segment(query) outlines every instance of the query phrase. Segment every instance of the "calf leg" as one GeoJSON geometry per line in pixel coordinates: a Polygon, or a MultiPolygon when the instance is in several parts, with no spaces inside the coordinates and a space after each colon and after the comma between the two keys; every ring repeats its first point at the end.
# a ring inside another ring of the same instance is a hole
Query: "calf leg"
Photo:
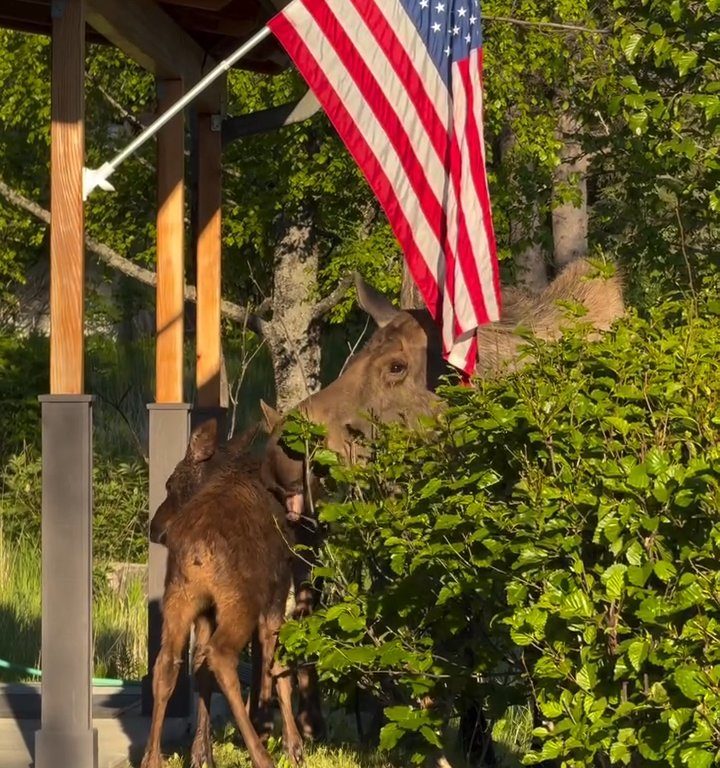
{"type": "MultiPolygon", "coordinates": [[[[307,738],[315,740],[322,738],[325,732],[325,725],[321,706],[317,672],[314,664],[302,664],[297,668],[298,704],[298,721],[303,735],[307,738]]],[[[314,610],[317,596],[316,590],[309,583],[303,583],[298,589],[296,585],[296,603],[293,618],[298,619],[308,615],[314,610]]]]}
{"type": "Polygon", "coordinates": [[[194,616],[194,607],[186,597],[177,592],[168,594],[167,591],[164,600],[161,647],[153,670],[153,710],[149,738],[140,768],[162,768],[161,743],[162,728],[168,701],[176,685],[180,665],[182,664],[182,656],[194,616]]]}
{"type": "Polygon", "coordinates": [[[207,646],[214,630],[214,623],[210,616],[205,614],[198,617],[195,624],[196,632],[196,647],[193,662],[193,669],[197,683],[199,695],[197,717],[196,731],[191,750],[191,768],[214,768],[211,739],[211,726],[210,709],[214,680],[213,676],[206,662],[207,646]]]}
{"type": "Polygon", "coordinates": [[[207,647],[207,662],[225,696],[242,735],[250,756],[253,768],[274,768],[273,762],[254,729],[243,701],[237,667],[239,654],[248,642],[252,634],[252,622],[242,619],[245,613],[240,606],[227,606],[226,616],[218,615],[218,625],[207,647]]]}
{"type": "Polygon", "coordinates": [[[253,670],[253,676],[250,700],[250,714],[253,725],[261,740],[265,742],[271,734],[273,729],[272,689],[273,685],[272,669],[277,638],[271,626],[269,626],[267,617],[261,615],[256,631],[253,636],[252,660],[253,670]]]}
{"type": "Polygon", "coordinates": [[[264,668],[264,677],[263,686],[269,698],[272,691],[272,682],[276,682],[278,698],[281,711],[283,727],[283,744],[286,752],[295,765],[302,761],[303,749],[303,741],[296,724],[293,713],[292,704],[292,676],[289,669],[275,660],[279,632],[284,620],[285,595],[274,607],[273,611],[268,615],[262,618],[261,623],[263,640],[264,668]]]}

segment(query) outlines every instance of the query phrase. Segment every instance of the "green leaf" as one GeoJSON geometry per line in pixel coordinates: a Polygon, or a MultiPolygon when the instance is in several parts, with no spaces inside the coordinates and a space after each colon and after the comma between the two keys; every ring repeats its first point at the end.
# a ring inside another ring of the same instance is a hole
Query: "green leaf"
{"type": "Polygon", "coordinates": [[[637,54],[642,37],[640,33],[635,32],[624,36],[621,43],[622,50],[626,58],[632,63],[633,63],[637,54]]]}
{"type": "Polygon", "coordinates": [[[681,692],[688,698],[695,701],[701,701],[707,691],[707,685],[703,679],[699,670],[695,667],[683,666],[675,671],[673,677],[681,692]]]}
{"type": "Polygon", "coordinates": [[[626,573],[628,569],[626,565],[619,563],[615,563],[605,570],[601,577],[602,582],[605,584],[607,596],[611,599],[618,599],[622,596],[624,589],[626,573]]]}
{"type": "Polygon", "coordinates": [[[676,576],[677,572],[675,566],[671,563],[664,560],[660,560],[655,563],[653,569],[656,576],[662,581],[666,583],[676,576]]]}
{"type": "Polygon", "coordinates": [[[388,751],[394,749],[405,732],[395,722],[391,722],[384,725],[381,730],[380,733],[379,745],[381,750],[388,751]]]}
{"type": "Polygon", "coordinates": [[[627,655],[633,667],[637,671],[639,671],[647,657],[649,652],[650,644],[647,640],[637,640],[632,642],[628,648],[627,655]]]}
{"type": "Polygon", "coordinates": [[[708,768],[716,763],[713,751],[707,751],[697,747],[692,747],[681,752],[681,757],[682,763],[690,768],[708,768]]]}

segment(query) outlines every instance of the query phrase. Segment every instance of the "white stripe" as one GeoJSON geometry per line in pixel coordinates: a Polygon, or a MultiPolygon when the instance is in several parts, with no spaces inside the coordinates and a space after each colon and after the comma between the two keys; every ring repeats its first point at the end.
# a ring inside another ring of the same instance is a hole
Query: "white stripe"
{"type": "Polygon", "coordinates": [[[435,277],[440,275],[439,262],[442,250],[438,240],[419,205],[417,197],[387,134],[372,112],[368,110],[363,96],[329,41],[301,2],[296,2],[287,7],[284,12],[286,19],[293,25],[314,60],[323,62],[322,70],[328,82],[358,128],[386,175],[399,205],[414,233],[414,240],[430,271],[435,277]]]}
{"type": "Polygon", "coordinates": [[[448,362],[464,371],[466,364],[469,351],[475,335],[475,327],[461,336],[455,341],[448,357],[448,362]]]}
{"type": "MultiPolygon", "coordinates": [[[[495,284],[492,263],[493,257],[490,251],[490,244],[485,229],[485,223],[492,227],[492,222],[485,222],[479,197],[479,190],[475,190],[474,181],[471,176],[468,176],[468,186],[472,187],[473,192],[472,196],[477,202],[479,231],[471,238],[473,245],[477,244],[476,259],[487,312],[490,320],[495,321],[499,320],[499,310],[495,288],[495,284]]],[[[478,136],[482,157],[484,182],[487,186],[485,170],[485,154],[483,130],[483,92],[480,72],[478,51],[474,50],[470,57],[470,79],[474,99],[473,104],[473,117],[478,136]]],[[[463,160],[468,162],[468,174],[470,158],[464,156],[463,160]]]]}
{"type": "MultiPolygon", "coordinates": [[[[472,204],[467,195],[466,164],[466,138],[464,131],[467,104],[465,90],[459,73],[454,73],[453,80],[453,90],[454,132],[463,131],[457,136],[461,161],[460,172],[460,205],[469,234],[473,219],[473,210],[467,206],[472,204]]],[[[459,258],[456,258],[454,271],[455,285],[454,297],[455,305],[455,311],[462,333],[478,326],[478,320],[468,287],[465,280],[463,268],[459,258]]],[[[455,228],[459,229],[459,210],[453,217],[455,228]]],[[[457,244],[454,251],[458,252],[457,244]]],[[[453,63],[453,69],[457,68],[453,63]]]]}

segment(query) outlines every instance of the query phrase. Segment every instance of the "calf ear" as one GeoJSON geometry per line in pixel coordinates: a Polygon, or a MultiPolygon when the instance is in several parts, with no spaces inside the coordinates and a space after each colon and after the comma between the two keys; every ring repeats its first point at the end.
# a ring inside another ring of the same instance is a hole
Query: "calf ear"
{"type": "Polygon", "coordinates": [[[200,463],[208,460],[213,456],[216,451],[218,442],[218,428],[216,419],[212,418],[204,422],[193,431],[188,445],[187,454],[194,463],[200,463]]]}
{"type": "Polygon", "coordinates": [[[266,433],[271,434],[275,428],[280,422],[282,418],[281,414],[261,398],[260,405],[263,416],[263,422],[266,433]]]}
{"type": "Polygon", "coordinates": [[[355,272],[355,282],[358,294],[358,300],[360,307],[374,319],[377,325],[381,328],[385,326],[398,314],[399,310],[382,294],[363,280],[359,274],[355,272]]]}

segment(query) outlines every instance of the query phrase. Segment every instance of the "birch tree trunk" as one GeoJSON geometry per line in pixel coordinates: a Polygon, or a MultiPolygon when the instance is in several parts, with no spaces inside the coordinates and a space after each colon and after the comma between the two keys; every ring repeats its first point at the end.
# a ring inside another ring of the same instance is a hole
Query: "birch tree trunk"
{"type": "Polygon", "coordinates": [[[554,198],[566,197],[570,187],[574,200],[552,207],[552,224],[555,266],[559,269],[577,258],[586,256],[588,252],[587,174],[589,163],[588,155],[584,152],[578,136],[581,127],[578,120],[567,112],[560,117],[558,129],[563,145],[561,152],[561,162],[553,175],[554,198]]]}
{"type": "Polygon", "coordinates": [[[320,388],[320,344],[319,323],[314,319],[315,299],[317,287],[319,254],[313,235],[310,217],[306,216],[303,220],[287,224],[275,250],[274,267],[273,312],[272,319],[265,324],[263,333],[270,352],[274,369],[278,410],[283,413],[320,388]]]}

